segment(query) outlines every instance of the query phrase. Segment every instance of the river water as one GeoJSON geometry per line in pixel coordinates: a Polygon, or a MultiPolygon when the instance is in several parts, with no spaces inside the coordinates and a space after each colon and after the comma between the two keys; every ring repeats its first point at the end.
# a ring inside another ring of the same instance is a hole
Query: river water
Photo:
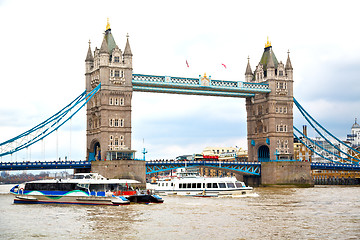
{"type": "MultiPolygon", "coordinates": [[[[0,239],[360,239],[360,187],[348,186],[320,186],[312,188],[255,188],[255,194],[250,197],[228,198],[202,198],[171,196],[164,197],[165,202],[161,204],[118,206],[89,206],[67,205],[14,205],[12,196],[8,194],[0,194],[0,239]]],[[[0,192],[7,192],[8,186],[1,185],[0,192]]]]}

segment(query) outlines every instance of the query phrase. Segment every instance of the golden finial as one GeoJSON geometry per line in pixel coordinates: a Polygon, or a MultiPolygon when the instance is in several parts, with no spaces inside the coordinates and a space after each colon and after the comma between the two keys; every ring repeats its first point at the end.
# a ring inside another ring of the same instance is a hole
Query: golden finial
{"type": "Polygon", "coordinates": [[[206,73],[204,73],[204,78],[207,78],[206,73]]]}
{"type": "Polygon", "coordinates": [[[109,30],[110,28],[109,18],[107,18],[107,21],[106,30],[109,30]]]}
{"type": "Polygon", "coordinates": [[[265,48],[270,47],[271,46],[271,42],[269,42],[269,37],[267,37],[267,43],[265,44],[265,48]]]}

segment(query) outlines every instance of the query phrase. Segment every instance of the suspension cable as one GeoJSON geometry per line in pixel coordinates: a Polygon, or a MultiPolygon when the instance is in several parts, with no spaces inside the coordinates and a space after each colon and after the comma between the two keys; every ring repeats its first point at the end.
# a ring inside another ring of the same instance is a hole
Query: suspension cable
{"type": "Polygon", "coordinates": [[[322,129],[328,134],[339,142],[345,146],[358,153],[360,153],[360,151],[357,150],[353,148],[347,144],[342,141],[332,134],[321,125],[313,118],[311,116],[300,104],[294,97],[293,99],[295,104],[298,108],[300,111],[300,107],[302,109],[305,114],[309,116],[309,118],[313,121],[322,129]]]}
{"type": "MultiPolygon", "coordinates": [[[[350,155],[342,150],[336,146],[323,135],[314,125],[309,119],[308,116],[319,126],[324,130],[324,128],[322,128],[320,124],[315,121],[300,105],[298,107],[298,102],[297,102],[294,97],[294,102],[295,104],[298,108],[300,112],[307,121],[320,136],[326,140],[326,142],[327,142],[336,149],[350,158],[354,159],[355,160],[359,161],[360,160],[350,155]]],[[[336,138],[339,142],[345,145],[344,143],[336,138]]],[[[329,132],[327,131],[326,131],[327,133],[329,132]]],[[[351,146],[350,148],[352,149],[351,146]]]]}

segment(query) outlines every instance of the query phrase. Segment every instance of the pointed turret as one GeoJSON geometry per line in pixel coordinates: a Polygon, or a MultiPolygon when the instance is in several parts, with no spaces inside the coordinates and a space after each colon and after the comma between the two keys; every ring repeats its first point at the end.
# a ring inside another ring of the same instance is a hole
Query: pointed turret
{"type": "Polygon", "coordinates": [[[289,53],[290,53],[288,50],[288,56],[287,61],[285,66],[285,70],[287,77],[287,79],[292,80],[293,80],[293,68],[290,60],[289,53]]]}
{"type": "Polygon", "coordinates": [[[94,58],[93,57],[91,49],[91,43],[89,39],[89,46],[87,54],[85,61],[86,69],[86,73],[89,73],[93,67],[94,58]]]}
{"type": "Polygon", "coordinates": [[[287,61],[285,67],[285,69],[293,69],[292,66],[289,55],[290,52],[288,50],[288,56],[287,61]]]}
{"type": "Polygon", "coordinates": [[[132,56],[132,54],[129,42],[129,36],[127,33],[127,40],[126,45],[124,51],[124,56],[132,56]]]}
{"type": "Polygon", "coordinates": [[[102,42],[102,44],[100,50],[100,54],[103,53],[109,53],[108,48],[107,42],[105,38],[105,36],[102,42]]]}
{"type": "Polygon", "coordinates": [[[130,67],[132,67],[132,55],[133,57],[131,50],[129,42],[129,36],[127,33],[127,39],[126,44],[123,55],[123,60],[125,64],[129,64],[130,67]]]}
{"type": "Polygon", "coordinates": [[[248,61],[245,74],[245,80],[246,82],[250,82],[253,78],[253,76],[249,60],[250,59],[248,56],[248,61]]]}
{"type": "Polygon", "coordinates": [[[89,46],[87,54],[85,61],[87,62],[88,61],[93,61],[94,60],[91,49],[91,43],[89,39],[89,46]]]}
{"type": "Polygon", "coordinates": [[[270,68],[275,68],[274,60],[273,59],[272,54],[273,56],[272,49],[271,47],[269,50],[271,52],[269,54],[270,56],[268,60],[267,67],[268,71],[269,69],[270,68]]]}
{"type": "Polygon", "coordinates": [[[260,62],[263,66],[263,67],[266,72],[268,65],[268,64],[271,59],[273,62],[274,68],[277,68],[278,66],[278,61],[272,49],[271,42],[270,43],[268,39],[267,42],[265,45],[264,52],[261,58],[260,62]]]}
{"type": "Polygon", "coordinates": [[[266,75],[267,79],[275,77],[275,65],[273,56],[275,56],[272,51],[272,50],[271,46],[269,49],[269,56],[267,64],[266,75]]]}

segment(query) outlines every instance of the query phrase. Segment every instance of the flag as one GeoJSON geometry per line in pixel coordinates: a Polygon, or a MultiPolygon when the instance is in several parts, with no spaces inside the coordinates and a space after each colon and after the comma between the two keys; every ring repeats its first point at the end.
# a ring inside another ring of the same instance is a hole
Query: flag
{"type": "Polygon", "coordinates": [[[225,64],[220,64],[226,69],[227,68],[225,64]]]}
{"type": "Polygon", "coordinates": [[[186,64],[189,69],[189,65],[187,60],[186,59],[186,64]]]}

